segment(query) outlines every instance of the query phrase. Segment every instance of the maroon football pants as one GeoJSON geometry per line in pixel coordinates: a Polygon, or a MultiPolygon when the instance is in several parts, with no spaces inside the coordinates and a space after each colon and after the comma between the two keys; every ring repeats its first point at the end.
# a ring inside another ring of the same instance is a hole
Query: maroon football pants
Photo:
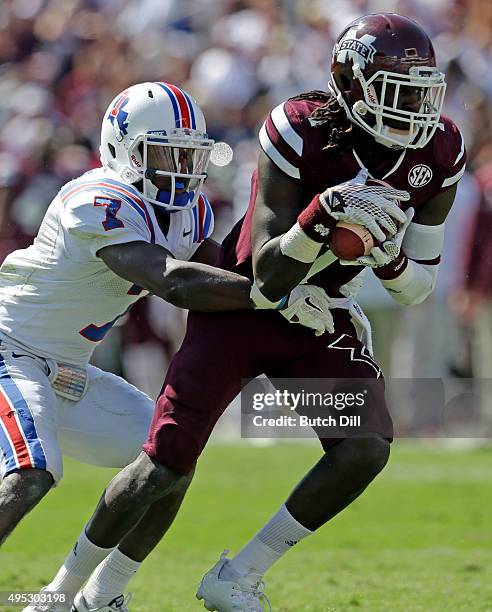
{"type": "MultiPolygon", "coordinates": [[[[377,425],[371,429],[387,438],[391,438],[391,421],[384,398],[384,380],[380,370],[367,350],[357,339],[347,310],[333,310],[337,332],[316,337],[313,331],[288,322],[276,311],[240,311],[210,314],[193,312],[189,314],[186,336],[180,349],[171,362],[162,390],[157,402],[147,441],[143,448],[148,455],[179,474],[186,474],[191,470],[202,451],[218,419],[239,392],[244,383],[264,373],[270,378],[286,378],[371,379],[372,385],[365,407],[377,425]]],[[[323,437],[318,435],[325,451],[342,439],[323,437]]]]}

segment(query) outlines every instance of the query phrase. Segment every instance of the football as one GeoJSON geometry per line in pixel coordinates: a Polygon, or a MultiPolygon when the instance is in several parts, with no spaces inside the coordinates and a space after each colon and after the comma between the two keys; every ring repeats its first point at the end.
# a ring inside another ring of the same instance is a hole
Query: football
{"type": "MultiPolygon", "coordinates": [[[[378,244],[370,232],[364,226],[341,221],[336,224],[336,226],[332,233],[329,244],[330,248],[334,255],[340,259],[351,260],[355,260],[359,257],[369,254],[372,248],[378,244]]],[[[382,185],[389,186],[389,183],[379,179],[367,178],[366,185],[382,185]]]]}
{"type": "Polygon", "coordinates": [[[361,256],[369,254],[375,243],[372,234],[364,226],[356,224],[352,224],[340,221],[333,230],[329,245],[331,250],[339,259],[354,260],[361,256]]]}

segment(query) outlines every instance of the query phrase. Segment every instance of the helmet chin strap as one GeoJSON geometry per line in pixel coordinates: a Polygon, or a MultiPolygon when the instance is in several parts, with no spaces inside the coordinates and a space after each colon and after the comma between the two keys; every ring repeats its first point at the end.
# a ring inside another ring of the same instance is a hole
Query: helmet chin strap
{"type": "Polygon", "coordinates": [[[374,137],[378,143],[392,149],[400,149],[405,148],[414,141],[418,135],[418,130],[414,135],[412,139],[408,140],[408,132],[405,133],[405,130],[401,130],[384,125],[380,134],[374,137]],[[390,141],[386,136],[392,137],[390,141]],[[394,142],[396,139],[397,143],[394,142]]]}
{"type": "MultiPolygon", "coordinates": [[[[174,192],[174,196],[172,199],[172,191],[164,189],[160,189],[152,183],[150,179],[146,178],[147,183],[146,187],[147,191],[147,195],[158,202],[167,205],[171,204],[181,207],[185,206],[194,198],[194,192],[185,191],[181,193],[174,192]]],[[[176,180],[175,183],[175,188],[181,189],[185,186],[183,182],[176,180]]]]}
{"type": "MultiPolygon", "coordinates": [[[[178,194],[175,193],[173,203],[178,206],[185,206],[194,196],[194,192],[189,192],[185,191],[185,192],[178,194]]],[[[171,192],[166,190],[157,190],[155,198],[156,200],[165,204],[169,204],[171,201],[171,192]]]]}

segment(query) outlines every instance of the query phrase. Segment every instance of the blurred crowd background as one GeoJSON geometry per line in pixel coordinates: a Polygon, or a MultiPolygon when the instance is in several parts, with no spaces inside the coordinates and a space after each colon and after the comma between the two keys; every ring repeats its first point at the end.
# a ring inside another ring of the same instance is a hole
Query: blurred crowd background
{"type": "MultiPolygon", "coordinates": [[[[416,19],[433,38],[440,66],[447,72],[448,87],[445,110],[463,130],[469,156],[468,171],[460,184],[457,200],[447,224],[445,251],[437,291],[425,304],[406,309],[395,304],[369,275],[360,300],[373,322],[376,354],[389,377],[431,377],[436,376],[489,377],[492,370],[492,63],[492,3],[488,0],[407,0],[398,2],[358,0],[1,0],[0,13],[0,262],[9,251],[29,245],[52,198],[66,181],[99,164],[98,153],[101,119],[110,100],[128,85],[147,80],[165,80],[182,86],[198,100],[206,115],[210,135],[233,146],[235,159],[228,167],[212,170],[206,187],[217,216],[215,239],[220,240],[247,208],[250,178],[258,154],[257,133],[266,113],[285,98],[305,90],[326,88],[334,39],[347,23],[365,13],[394,11],[416,19]]],[[[148,299],[138,304],[124,324],[114,329],[95,357],[97,364],[122,374],[154,396],[158,393],[167,364],[183,336],[185,314],[157,299],[148,299]]]]}

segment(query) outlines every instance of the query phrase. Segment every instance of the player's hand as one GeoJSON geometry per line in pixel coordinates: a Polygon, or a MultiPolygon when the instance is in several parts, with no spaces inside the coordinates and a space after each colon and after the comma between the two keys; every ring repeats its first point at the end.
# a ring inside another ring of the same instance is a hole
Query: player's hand
{"type": "Polygon", "coordinates": [[[398,201],[406,201],[410,200],[410,194],[406,191],[395,189],[388,185],[366,185],[367,175],[367,170],[363,169],[351,180],[336,186],[326,189],[320,196],[320,201],[328,214],[337,221],[342,221],[362,225],[368,229],[377,241],[383,242],[387,235],[394,236],[398,230],[398,224],[406,222],[405,214],[398,206],[398,201]]]}
{"type": "Polygon", "coordinates": [[[301,284],[293,289],[289,294],[287,304],[284,309],[279,311],[289,322],[299,324],[314,330],[317,336],[322,335],[325,331],[332,334],[334,330],[334,325],[333,318],[330,311],[330,302],[324,290],[316,286],[307,284],[301,284]]]}
{"type": "Polygon", "coordinates": [[[373,268],[385,266],[393,262],[399,257],[404,236],[406,231],[412,220],[415,213],[415,208],[409,208],[405,213],[405,220],[400,227],[395,235],[391,238],[384,241],[381,245],[372,248],[369,255],[360,257],[355,260],[340,260],[341,265],[362,265],[373,268]]]}

